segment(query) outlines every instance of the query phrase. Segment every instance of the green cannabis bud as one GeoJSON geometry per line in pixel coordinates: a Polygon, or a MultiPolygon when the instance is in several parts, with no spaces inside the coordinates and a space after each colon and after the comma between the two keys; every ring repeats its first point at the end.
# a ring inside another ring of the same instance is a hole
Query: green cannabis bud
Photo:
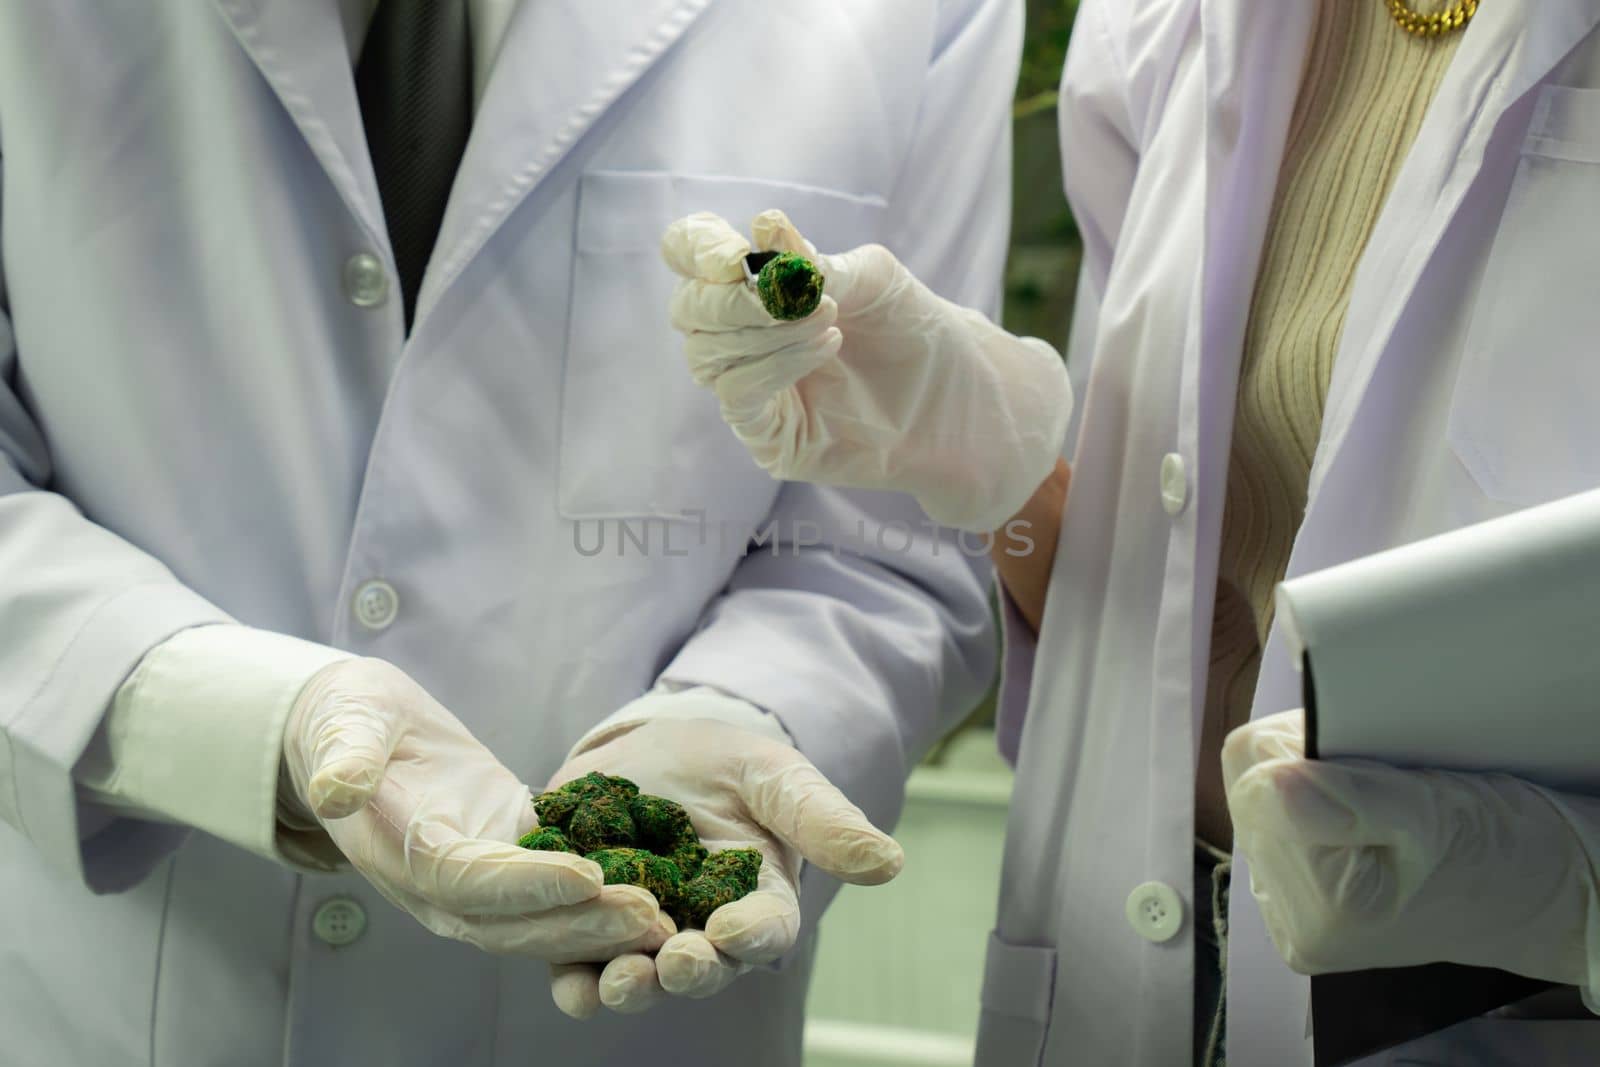
{"type": "Polygon", "coordinates": [[[746,848],[725,850],[710,856],[702,864],[699,874],[681,887],[673,916],[680,926],[703,927],[713,911],[750,893],[756,888],[762,857],[758,850],[746,848]]]}
{"type": "Polygon", "coordinates": [[[677,905],[678,897],[683,881],[683,876],[677,865],[669,859],[640,848],[618,847],[587,853],[586,858],[600,865],[606,885],[626,884],[638,886],[652,893],[670,914],[677,905]]]}
{"type": "Polygon", "coordinates": [[[579,853],[600,866],[606,884],[631,884],[649,890],[681,929],[702,927],[713,910],[755,890],[762,857],[756,849],[729,849],[711,856],[699,839],[686,808],[672,800],[640,793],[637,786],[627,779],[592,772],[533,799],[540,826],[519,841],[522,848],[579,853]]]}
{"type": "Polygon", "coordinates": [[[696,876],[708,854],[698,837],[686,810],[676,802],[663,798],[640,794],[633,802],[630,810],[636,827],[639,846],[674,861],[686,880],[696,876]]]}
{"type": "Polygon", "coordinates": [[[627,803],[616,796],[601,796],[580,804],[572,814],[566,826],[567,835],[575,847],[585,854],[603,849],[633,846],[637,839],[637,831],[627,803]]]}
{"type": "Polygon", "coordinates": [[[805,257],[795,253],[782,253],[771,258],[760,268],[756,281],[757,293],[765,309],[776,319],[787,321],[803,319],[813,313],[820,304],[824,288],[824,278],[813,263],[805,257]]]}
{"type": "Polygon", "coordinates": [[[554,826],[539,826],[519,840],[518,845],[525,849],[541,851],[555,851],[579,853],[578,849],[572,845],[563,831],[554,826]]]}
{"type": "Polygon", "coordinates": [[[580,804],[604,797],[614,797],[627,804],[638,795],[638,787],[627,779],[610,777],[593,772],[560,786],[557,790],[542,794],[533,801],[541,825],[564,827],[580,804]]]}

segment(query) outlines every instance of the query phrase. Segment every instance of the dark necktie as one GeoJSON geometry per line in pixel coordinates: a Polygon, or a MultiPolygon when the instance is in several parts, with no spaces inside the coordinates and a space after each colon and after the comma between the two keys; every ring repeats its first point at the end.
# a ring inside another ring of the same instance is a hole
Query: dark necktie
{"type": "Polygon", "coordinates": [[[409,333],[423,274],[441,226],[449,194],[470,133],[472,100],[470,43],[467,30],[465,0],[382,0],[370,25],[356,72],[356,83],[366,135],[401,285],[406,326],[409,333]]]}

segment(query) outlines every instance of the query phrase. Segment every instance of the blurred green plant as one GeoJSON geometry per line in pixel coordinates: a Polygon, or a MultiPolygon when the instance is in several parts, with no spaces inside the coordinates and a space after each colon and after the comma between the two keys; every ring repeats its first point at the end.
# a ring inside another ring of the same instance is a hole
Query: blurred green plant
{"type": "Polygon", "coordinates": [[[1052,110],[1056,103],[1056,93],[1064,63],[1072,25],[1077,9],[1077,0],[1029,0],[1027,14],[1028,20],[1021,66],[1014,107],[1014,118],[1021,119],[1038,112],[1052,110]]]}

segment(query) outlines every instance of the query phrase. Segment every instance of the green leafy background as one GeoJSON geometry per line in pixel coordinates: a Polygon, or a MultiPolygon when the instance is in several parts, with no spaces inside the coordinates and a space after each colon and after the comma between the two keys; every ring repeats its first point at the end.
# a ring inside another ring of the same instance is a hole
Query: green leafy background
{"type": "Polygon", "coordinates": [[[1064,347],[1070,315],[1079,248],[1077,231],[1062,192],[1056,121],[1057,90],[1077,3],[1063,0],[1029,0],[1025,48],[1014,107],[1014,187],[1011,250],[1007,276],[1005,319],[1012,331],[1040,336],[1064,347]]]}

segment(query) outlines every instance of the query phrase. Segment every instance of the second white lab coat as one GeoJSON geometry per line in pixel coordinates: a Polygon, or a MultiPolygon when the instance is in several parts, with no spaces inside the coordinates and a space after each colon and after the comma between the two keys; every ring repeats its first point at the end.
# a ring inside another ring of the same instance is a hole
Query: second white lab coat
{"type": "MultiPolygon", "coordinates": [[[[1064,79],[1061,112],[1065,175],[1086,248],[1073,360],[1088,367],[1074,475],[1037,652],[1019,634],[1009,654],[1000,732],[1019,760],[997,927],[989,952],[978,1060],[981,1067],[1093,1064],[1171,1067],[1191,1061],[1193,793],[1234,399],[1252,291],[1316,0],[1088,0],[1082,6],[1064,79]],[[1186,920],[1168,941],[1139,918],[1170,889],[1186,920]]],[[[1600,5],[1582,0],[1496,0],[1478,8],[1379,218],[1356,275],[1309,488],[1309,506],[1287,571],[1294,576],[1600,485],[1600,303],[1593,288],[1600,219],[1600,5]]],[[[1308,980],[1289,971],[1271,947],[1240,863],[1232,887],[1227,1059],[1230,1067],[1309,1065],[1308,980]]],[[[1372,1059],[1379,1064],[1540,1065],[1600,1063],[1600,1026],[1593,1021],[1479,1019],[1372,1059]]],[[[1278,635],[1266,647],[1253,715],[1300,707],[1300,679],[1278,635]]]]}
{"type": "MultiPolygon", "coordinates": [[[[660,257],[659,236],[677,216],[713,210],[741,224],[775,206],[832,249],[883,240],[950,298],[993,308],[1005,252],[1010,103],[1022,32],[1019,0],[804,0],[542,0],[517,5],[489,77],[407,337],[337,4],[324,0],[56,0],[0,6],[0,883],[0,1063],[7,1067],[483,1067],[654,1063],[798,1065],[810,938],[775,972],[757,970],[718,997],[579,1024],[555,1011],[543,963],[494,957],[430,934],[352,873],[299,873],[206,835],[107,814],[74,796],[73,769],[123,679],[148,649],[179,629],[225,618],[392,660],[429,689],[512,771],[538,789],[579,736],[658,678],[719,687],[775,714],[811,759],[882,825],[893,824],[909,765],[980,696],[995,658],[981,565],[927,530],[910,498],[780,485],[753,463],[688,374],[667,311],[675,279],[660,257]]],[[[270,776],[278,738],[237,736],[220,714],[205,738],[185,737],[183,767],[234,746],[254,749],[270,776]]],[[[811,928],[829,895],[829,882],[806,873],[801,902],[811,928]]],[[[259,804],[270,838],[271,784],[259,804]]]]}

